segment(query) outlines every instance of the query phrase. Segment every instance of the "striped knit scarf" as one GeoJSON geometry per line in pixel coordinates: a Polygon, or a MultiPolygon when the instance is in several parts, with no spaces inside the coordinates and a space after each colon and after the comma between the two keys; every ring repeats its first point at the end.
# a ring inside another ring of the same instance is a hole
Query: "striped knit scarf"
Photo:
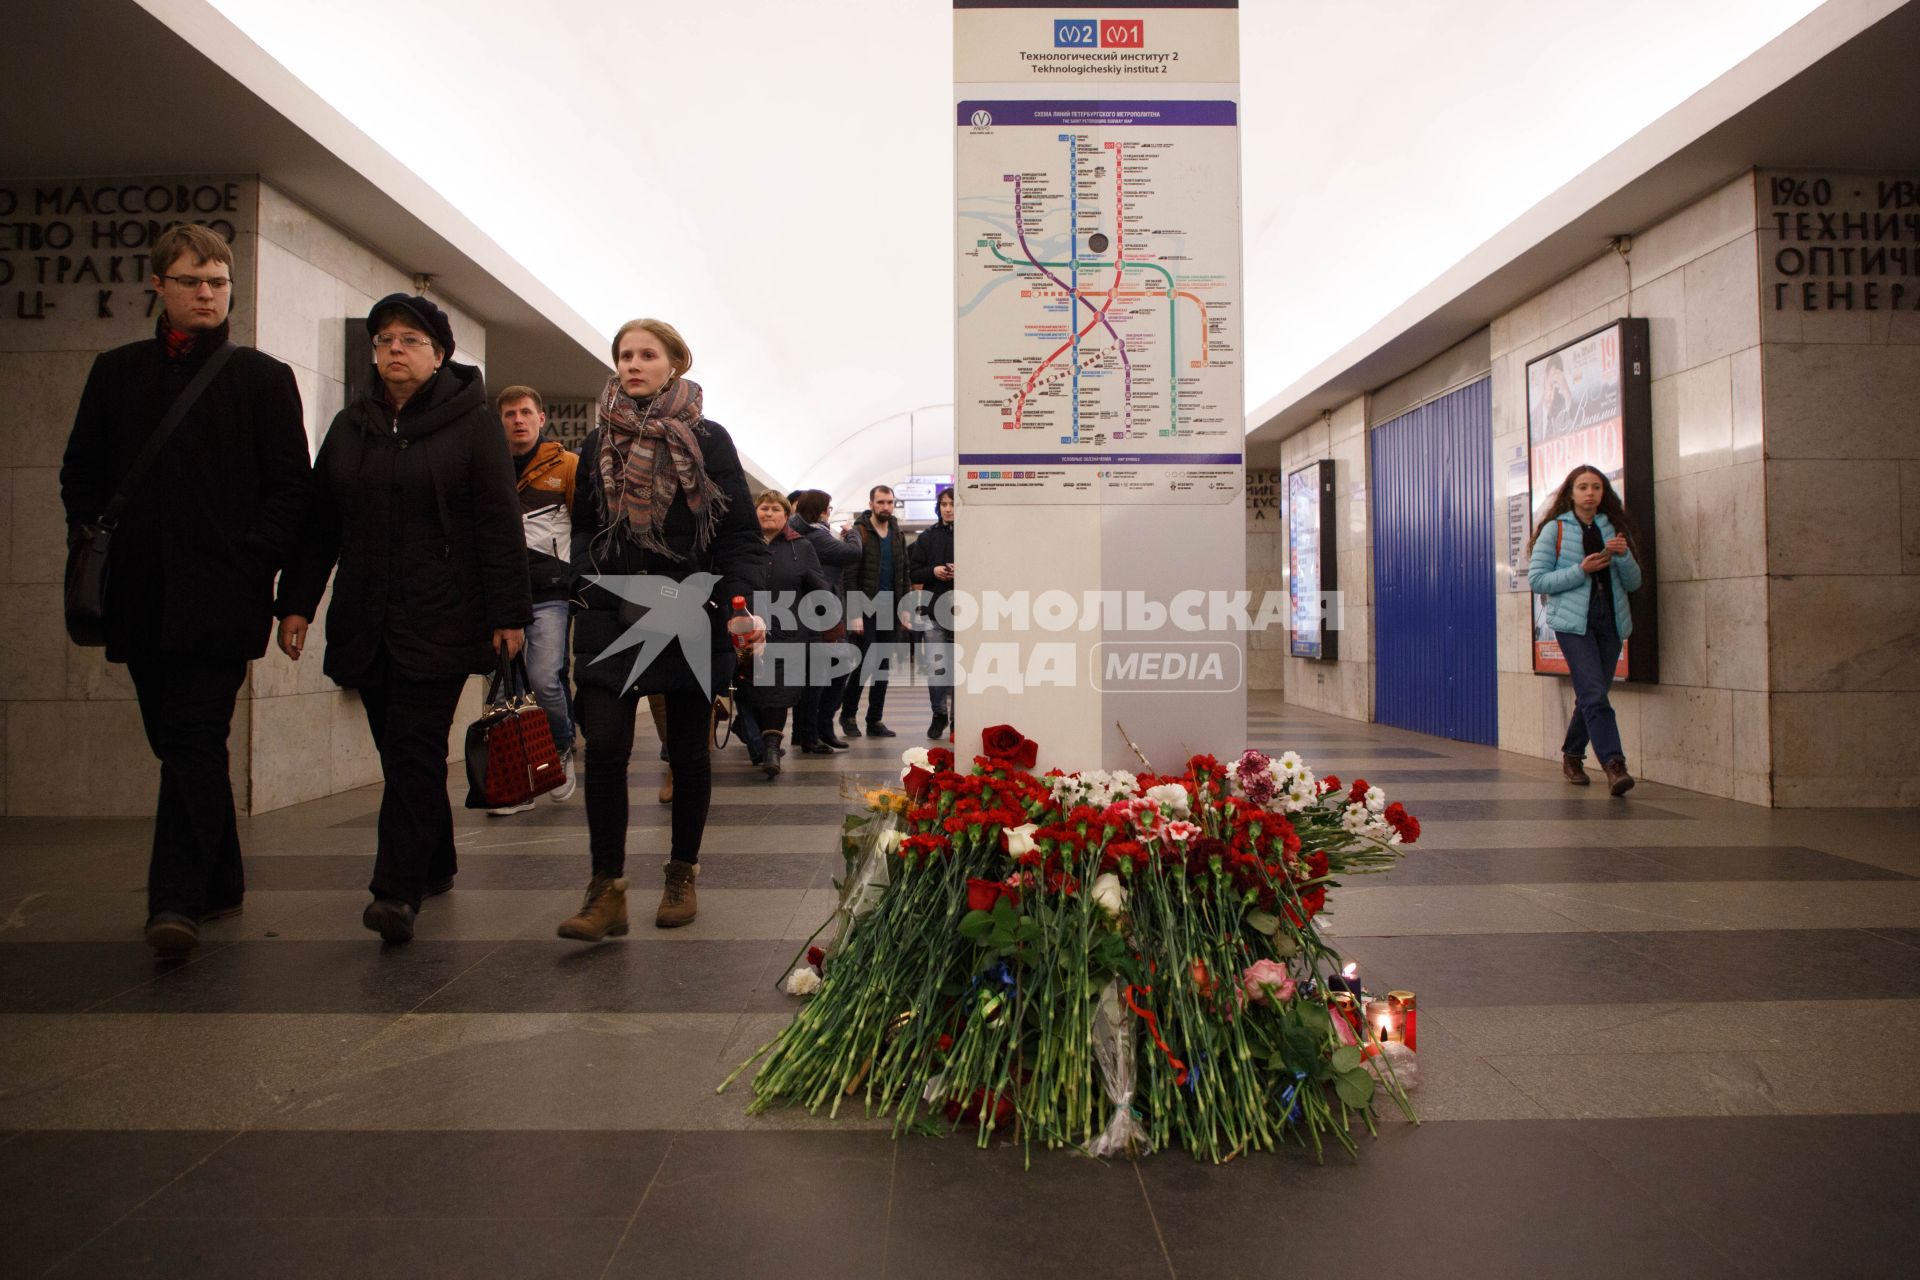
{"type": "Polygon", "coordinates": [[[642,547],[675,559],[679,558],[662,537],[667,517],[677,496],[684,495],[694,521],[696,559],[704,553],[726,505],[725,495],[707,474],[698,437],[704,398],[699,384],[676,377],[644,404],[622,393],[617,378],[611,378],[598,405],[598,421],[607,429],[597,462],[611,524],[642,547]]]}

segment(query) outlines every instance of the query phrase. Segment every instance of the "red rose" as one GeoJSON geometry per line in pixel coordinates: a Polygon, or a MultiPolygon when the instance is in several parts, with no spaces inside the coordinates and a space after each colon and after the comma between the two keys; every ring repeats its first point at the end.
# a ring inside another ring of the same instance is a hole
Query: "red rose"
{"type": "Polygon", "coordinates": [[[817,971],[823,970],[826,957],[823,949],[817,946],[807,948],[806,963],[817,971]]]}
{"type": "Polygon", "coordinates": [[[1005,886],[998,881],[969,878],[967,882],[969,911],[991,911],[996,903],[1005,891],[1005,886]]]}
{"type": "Polygon", "coordinates": [[[916,800],[920,799],[934,779],[934,774],[918,766],[910,766],[903,782],[904,789],[909,799],[916,800]]]}
{"type": "Polygon", "coordinates": [[[983,753],[997,763],[1021,769],[1033,769],[1037,760],[1037,744],[1026,738],[1016,729],[1009,725],[996,725],[982,731],[983,753]]]}

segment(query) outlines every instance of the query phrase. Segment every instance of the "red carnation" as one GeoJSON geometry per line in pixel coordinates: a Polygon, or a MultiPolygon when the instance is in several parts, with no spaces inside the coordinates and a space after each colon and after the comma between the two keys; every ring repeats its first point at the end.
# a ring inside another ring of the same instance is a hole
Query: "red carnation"
{"type": "Polygon", "coordinates": [[[1411,844],[1418,839],[1420,832],[1420,823],[1400,802],[1393,802],[1387,806],[1381,818],[1401,836],[1403,844],[1411,844]]]}
{"type": "Polygon", "coordinates": [[[1357,778],[1348,792],[1348,799],[1350,803],[1364,803],[1367,792],[1370,788],[1368,782],[1363,778],[1357,778]]]}
{"type": "Polygon", "coordinates": [[[825,951],[820,947],[814,946],[808,948],[806,955],[806,963],[817,971],[823,970],[826,958],[825,951]]]}
{"type": "Polygon", "coordinates": [[[1321,780],[1318,790],[1321,795],[1330,794],[1339,790],[1342,785],[1337,775],[1329,774],[1321,780]]]}
{"type": "Polygon", "coordinates": [[[1009,725],[999,725],[985,728],[982,733],[983,750],[985,755],[996,764],[1021,769],[1033,769],[1037,760],[1037,744],[1009,725]]]}

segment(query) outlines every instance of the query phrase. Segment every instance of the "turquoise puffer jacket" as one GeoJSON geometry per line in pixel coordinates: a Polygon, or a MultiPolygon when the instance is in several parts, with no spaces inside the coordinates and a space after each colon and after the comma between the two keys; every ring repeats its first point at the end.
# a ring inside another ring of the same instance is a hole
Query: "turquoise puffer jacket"
{"type": "MultiPolygon", "coordinates": [[[[1531,552],[1528,579],[1532,592],[1548,597],[1547,614],[1553,630],[1585,635],[1592,583],[1579,566],[1586,555],[1579,520],[1570,512],[1564,512],[1551,525],[1543,528],[1531,552]]],[[[1618,634],[1623,641],[1631,634],[1631,616],[1626,595],[1642,586],[1642,572],[1630,552],[1612,559],[1613,606],[1618,634]]],[[[1595,522],[1604,539],[1611,539],[1616,532],[1604,513],[1596,513],[1595,522]]]]}

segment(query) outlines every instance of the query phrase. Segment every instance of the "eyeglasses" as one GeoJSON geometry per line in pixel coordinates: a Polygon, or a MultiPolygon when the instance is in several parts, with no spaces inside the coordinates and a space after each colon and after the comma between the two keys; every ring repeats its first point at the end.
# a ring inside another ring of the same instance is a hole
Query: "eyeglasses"
{"type": "Polygon", "coordinates": [[[426,348],[432,345],[431,339],[415,334],[403,334],[389,335],[373,335],[372,343],[375,348],[389,347],[404,348],[410,351],[426,348]]]}
{"type": "Polygon", "coordinates": [[[170,282],[185,290],[197,293],[202,286],[209,288],[216,294],[225,292],[231,287],[232,281],[226,277],[200,277],[189,275],[161,275],[160,279],[170,282]]]}

